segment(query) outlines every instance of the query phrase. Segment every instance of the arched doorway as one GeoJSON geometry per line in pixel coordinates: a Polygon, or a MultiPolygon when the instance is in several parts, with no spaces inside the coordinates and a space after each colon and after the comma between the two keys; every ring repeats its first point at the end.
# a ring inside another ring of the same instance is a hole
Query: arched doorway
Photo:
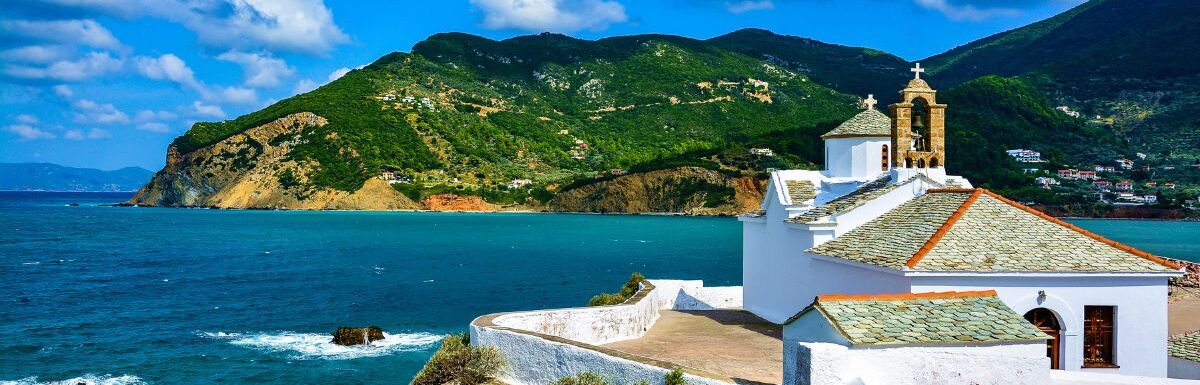
{"type": "Polygon", "coordinates": [[[1053,312],[1044,308],[1035,308],[1024,315],[1025,319],[1045,333],[1053,338],[1047,341],[1047,354],[1051,361],[1051,369],[1060,369],[1059,365],[1060,357],[1060,335],[1061,328],[1057,318],[1053,312]]]}

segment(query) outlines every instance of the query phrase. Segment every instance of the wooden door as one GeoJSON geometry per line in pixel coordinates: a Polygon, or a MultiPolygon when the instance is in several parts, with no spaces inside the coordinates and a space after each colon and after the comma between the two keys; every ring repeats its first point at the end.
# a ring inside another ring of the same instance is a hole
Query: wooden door
{"type": "Polygon", "coordinates": [[[1037,308],[1026,313],[1024,317],[1032,324],[1043,332],[1053,337],[1046,341],[1047,347],[1047,355],[1051,360],[1051,369],[1060,369],[1060,327],[1056,317],[1052,311],[1044,308],[1037,308]]]}

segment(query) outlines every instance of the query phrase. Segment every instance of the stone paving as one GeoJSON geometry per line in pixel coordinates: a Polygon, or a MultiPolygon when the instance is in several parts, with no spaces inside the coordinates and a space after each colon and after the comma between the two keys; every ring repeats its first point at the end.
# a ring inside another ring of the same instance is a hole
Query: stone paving
{"type": "Polygon", "coordinates": [[[604,347],[644,357],[661,360],[734,378],[739,383],[779,384],[782,380],[782,357],[781,326],[770,323],[744,311],[737,310],[687,311],[671,311],[663,310],[660,318],[642,338],[608,344],[604,347]]]}

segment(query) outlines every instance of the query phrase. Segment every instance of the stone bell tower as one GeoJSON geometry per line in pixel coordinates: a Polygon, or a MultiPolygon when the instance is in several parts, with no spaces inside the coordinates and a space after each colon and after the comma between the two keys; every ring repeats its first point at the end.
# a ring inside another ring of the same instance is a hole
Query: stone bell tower
{"type": "Polygon", "coordinates": [[[901,92],[901,101],[890,106],[892,114],[891,133],[893,168],[938,168],[945,166],[945,129],[944,118],[945,104],[936,104],[936,91],[920,78],[925,69],[918,64],[911,71],[915,73],[914,77],[901,92]]]}

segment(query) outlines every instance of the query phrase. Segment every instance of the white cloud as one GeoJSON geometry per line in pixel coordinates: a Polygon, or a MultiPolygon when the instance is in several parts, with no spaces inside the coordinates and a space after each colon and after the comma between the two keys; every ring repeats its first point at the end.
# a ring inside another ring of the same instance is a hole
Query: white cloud
{"type": "Polygon", "coordinates": [[[1018,16],[1022,13],[1019,9],[1002,7],[981,8],[971,4],[967,4],[959,5],[951,4],[949,0],[914,0],[919,6],[929,9],[935,10],[943,14],[948,18],[955,21],[980,21],[995,17],[1007,17],[1018,16]]]}
{"type": "Polygon", "coordinates": [[[322,0],[227,0],[223,1],[201,0],[47,0],[61,5],[94,9],[110,14],[131,18],[145,16],[159,18],[175,22],[196,33],[198,40],[206,46],[228,49],[262,49],[321,54],[326,53],[337,45],[348,42],[349,38],[334,22],[331,12],[322,0]]]}
{"type": "Polygon", "coordinates": [[[279,86],[284,79],[290,77],[295,73],[295,69],[291,67],[283,60],[267,55],[230,51],[217,56],[218,59],[237,63],[242,67],[245,86],[259,88],[269,88],[279,86]]]}
{"type": "Polygon", "coordinates": [[[128,115],[118,109],[112,104],[105,104],[97,103],[91,100],[83,99],[76,102],[74,106],[78,112],[75,115],[75,121],[81,123],[98,123],[102,124],[127,123],[130,121],[128,115]]]}
{"type": "Polygon", "coordinates": [[[136,125],[136,128],[140,130],[153,132],[160,133],[166,133],[170,131],[169,126],[164,123],[158,122],[147,122],[136,125]]]}
{"type": "Polygon", "coordinates": [[[192,112],[196,115],[204,117],[219,118],[224,118],[228,115],[217,105],[206,104],[196,100],[193,104],[192,112]]]}
{"type": "Polygon", "coordinates": [[[149,110],[141,110],[135,114],[134,121],[140,123],[157,121],[172,120],[176,119],[177,115],[173,112],[161,110],[157,111],[149,110]]]}
{"type": "Polygon", "coordinates": [[[222,87],[212,88],[196,78],[194,72],[184,61],[174,54],[165,54],[155,58],[142,56],[134,59],[137,70],[143,75],[151,79],[171,81],[201,94],[206,100],[213,101],[227,102],[239,104],[254,104],[257,100],[257,93],[253,89],[237,87],[222,87]]]}
{"type": "Polygon", "coordinates": [[[74,96],[74,92],[70,87],[66,85],[61,84],[53,87],[55,94],[63,98],[69,99],[74,96]]]}
{"type": "Polygon", "coordinates": [[[9,33],[41,40],[57,42],[67,44],[119,50],[123,49],[122,44],[105,28],[93,20],[54,20],[50,21],[16,20],[0,21],[0,27],[9,33]]]}
{"type": "Polygon", "coordinates": [[[79,81],[118,71],[124,66],[124,60],[113,56],[108,52],[91,52],[76,60],[65,60],[57,61],[47,66],[8,65],[4,70],[5,75],[24,79],[70,81],[79,81]]]}
{"type": "Polygon", "coordinates": [[[141,74],[151,79],[158,80],[168,80],[179,84],[187,88],[202,92],[206,91],[205,87],[196,79],[193,71],[184,61],[174,54],[165,54],[156,58],[150,57],[138,57],[134,60],[136,68],[141,74]]]}
{"type": "Polygon", "coordinates": [[[737,14],[753,11],[774,9],[774,2],[771,0],[741,0],[737,1],[727,1],[725,4],[727,10],[732,13],[737,14]]]}
{"type": "Polygon", "coordinates": [[[352,70],[346,67],[342,67],[330,73],[327,78],[327,82],[331,82],[335,80],[339,79],[344,76],[352,70]]]}
{"type": "Polygon", "coordinates": [[[37,64],[47,64],[67,59],[73,55],[75,50],[71,47],[59,45],[31,45],[0,51],[0,59],[9,62],[17,62],[37,64]]]}
{"type": "Polygon", "coordinates": [[[208,98],[219,100],[225,102],[237,104],[254,104],[258,101],[257,93],[254,89],[238,87],[225,87],[220,89],[210,96],[208,98]]]}
{"type": "Polygon", "coordinates": [[[305,93],[311,91],[315,89],[319,86],[314,80],[308,79],[302,79],[293,87],[293,94],[300,94],[305,93]]]}
{"type": "Polygon", "coordinates": [[[39,129],[27,124],[15,124],[5,127],[5,130],[11,133],[18,135],[22,141],[27,141],[41,139],[53,139],[57,136],[53,134],[39,129]]]}
{"type": "Polygon", "coordinates": [[[39,119],[35,116],[26,114],[17,115],[15,120],[20,123],[29,124],[35,124],[39,123],[39,119]]]}
{"type": "Polygon", "coordinates": [[[322,85],[339,79],[347,74],[352,70],[365,68],[365,64],[353,68],[345,67],[338,68],[330,73],[327,77],[325,83],[319,83],[315,80],[309,79],[302,79],[293,87],[293,94],[299,94],[311,91],[322,85]]]}
{"type": "Polygon", "coordinates": [[[594,31],[606,29],[610,24],[625,22],[628,18],[623,5],[615,0],[469,0],[484,13],[483,26],[489,29],[515,29],[539,32],[545,31],[560,32],[571,32],[585,29],[594,31]]]}
{"type": "Polygon", "coordinates": [[[78,129],[73,129],[67,130],[64,134],[64,138],[70,140],[99,139],[111,138],[111,134],[105,130],[97,128],[92,128],[85,132],[85,131],[78,129]]]}

